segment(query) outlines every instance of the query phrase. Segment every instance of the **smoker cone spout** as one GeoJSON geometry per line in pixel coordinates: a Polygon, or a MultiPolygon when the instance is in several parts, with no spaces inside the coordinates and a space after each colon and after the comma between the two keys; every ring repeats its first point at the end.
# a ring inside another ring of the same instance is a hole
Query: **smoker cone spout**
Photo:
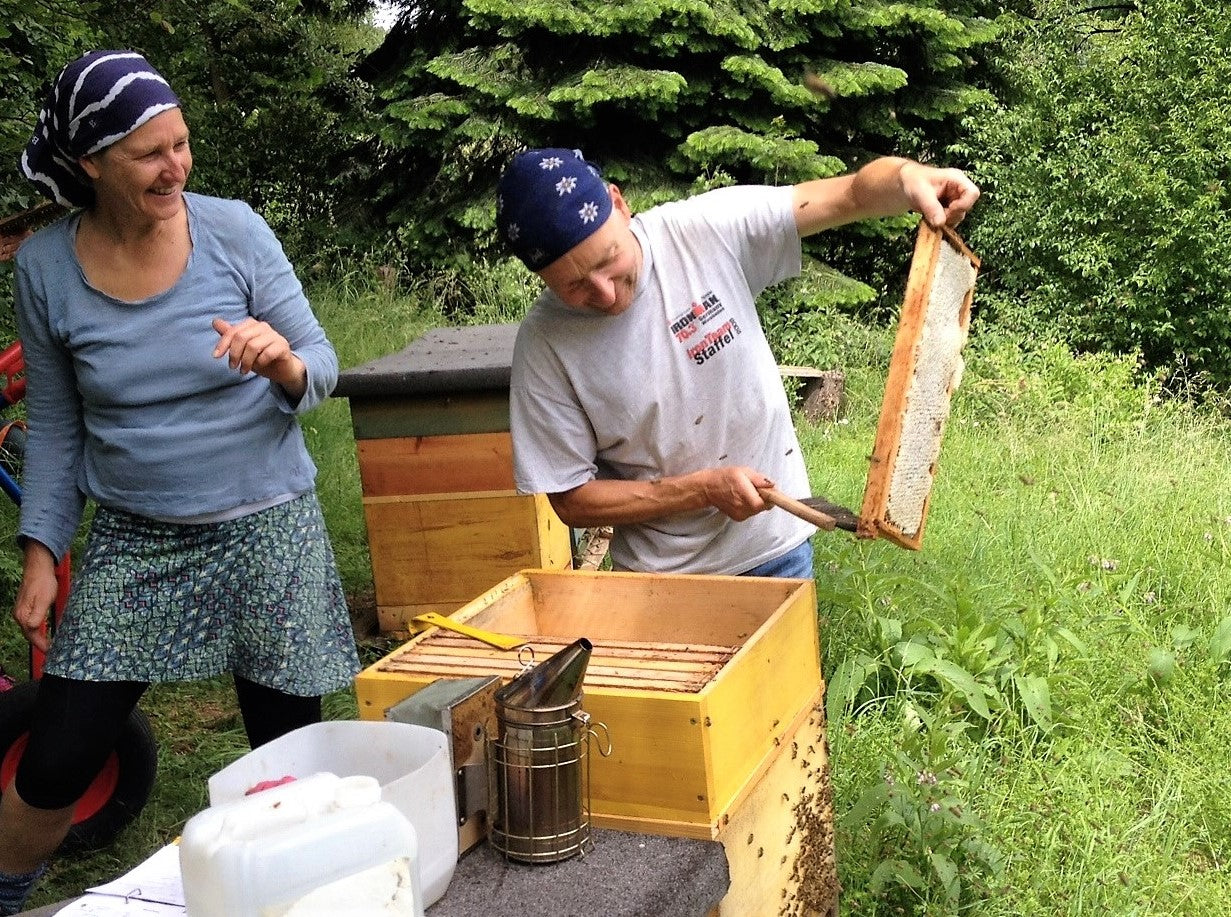
{"type": "Polygon", "coordinates": [[[496,693],[495,701],[505,707],[529,710],[565,707],[580,698],[585,673],[593,646],[587,638],[580,638],[511,681],[496,693]]]}

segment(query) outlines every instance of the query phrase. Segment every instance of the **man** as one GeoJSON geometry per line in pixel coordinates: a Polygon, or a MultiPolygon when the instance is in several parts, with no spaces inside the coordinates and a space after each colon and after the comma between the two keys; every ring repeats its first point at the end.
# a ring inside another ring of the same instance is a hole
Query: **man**
{"type": "Polygon", "coordinates": [[[524,493],[546,493],[560,518],[572,527],[615,526],[611,549],[614,568],[653,572],[812,576],[811,526],[784,511],[770,512],[758,489],[774,485],[795,498],[809,493],[808,479],[777,366],[756,315],[756,295],[801,270],[801,237],[845,223],[917,210],[933,225],[957,225],[974,204],[980,191],[962,172],[886,156],[848,175],[780,187],[732,186],[654,208],[634,218],[621,193],[575,150],[541,149],[516,155],[500,180],[496,224],[507,245],[547,286],[523,320],[514,350],[511,387],[511,419],[517,488],[524,493]]]}

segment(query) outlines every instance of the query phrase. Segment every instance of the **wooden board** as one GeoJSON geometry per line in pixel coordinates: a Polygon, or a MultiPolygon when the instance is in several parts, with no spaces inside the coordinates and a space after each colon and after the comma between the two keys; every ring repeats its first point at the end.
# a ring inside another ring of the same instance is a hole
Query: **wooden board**
{"type": "Polygon", "coordinates": [[[770,765],[725,819],[719,838],[726,851],[731,879],[729,890],[716,911],[717,917],[837,917],[840,891],[835,852],[833,798],[822,691],[817,694],[799,722],[783,738],[770,765]]]}
{"type": "Polygon", "coordinates": [[[363,498],[377,602],[379,608],[432,605],[460,607],[516,571],[529,567],[558,569],[571,565],[571,533],[555,514],[544,495],[520,496],[511,492],[363,498]]]}
{"type": "Polygon", "coordinates": [[[488,491],[506,492],[515,490],[511,435],[507,431],[443,436],[423,436],[357,440],[357,452],[363,496],[367,497],[458,493],[488,491]]]}
{"type": "Polygon", "coordinates": [[[577,570],[574,576],[531,576],[508,580],[489,596],[478,597],[471,610],[473,626],[498,630],[507,622],[515,622],[529,633],[552,634],[576,631],[594,639],[628,639],[666,644],[744,645],[770,614],[797,595],[800,580],[725,576],[665,575],[619,572],[587,573],[577,570]]]}
{"type": "Polygon", "coordinates": [[[8,235],[13,236],[20,235],[28,231],[32,232],[49,224],[69,212],[66,208],[56,202],[48,201],[42,201],[35,206],[10,216],[0,219],[0,235],[8,235]]]}
{"type": "Polygon", "coordinates": [[[767,628],[754,644],[746,644],[731,665],[724,666],[704,693],[704,721],[710,734],[709,749],[712,777],[708,791],[718,811],[727,811],[753,778],[765,768],[775,753],[776,744],[822,683],[815,602],[786,604],[776,616],[775,626],[767,628]]]}
{"type": "Polygon", "coordinates": [[[898,328],[857,531],[861,537],[885,537],[904,547],[917,550],[921,547],[944,426],[948,416],[950,397],[961,379],[961,352],[968,330],[974,285],[980,263],[956,233],[947,228],[939,231],[921,222],[898,328]]]}

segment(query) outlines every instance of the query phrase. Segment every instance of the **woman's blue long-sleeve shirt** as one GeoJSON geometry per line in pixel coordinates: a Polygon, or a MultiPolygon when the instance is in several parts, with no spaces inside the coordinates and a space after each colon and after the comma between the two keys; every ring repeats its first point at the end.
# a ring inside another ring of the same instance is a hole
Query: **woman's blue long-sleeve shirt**
{"type": "Polygon", "coordinates": [[[244,203],[185,193],[193,249],[184,273],[169,290],[137,302],[120,301],[89,286],[73,249],[78,217],[64,219],[24,242],[16,261],[16,310],[26,367],[28,424],[19,536],[43,542],[58,559],[70,547],[88,497],[103,506],[161,519],[190,519],[313,489],[316,472],[295,416],[319,404],[335,387],[338,360],[269,225],[244,203]],[[235,324],[252,315],[280,332],[307,367],[307,391],[292,405],[281,387],[254,373],[242,375],[212,353],[220,338],[211,325],[215,316],[235,324]]]}

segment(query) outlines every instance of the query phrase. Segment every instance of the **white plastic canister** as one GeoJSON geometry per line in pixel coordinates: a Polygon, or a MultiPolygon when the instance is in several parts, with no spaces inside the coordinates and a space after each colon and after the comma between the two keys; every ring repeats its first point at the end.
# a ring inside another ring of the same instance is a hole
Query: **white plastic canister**
{"type": "Polygon", "coordinates": [[[421,889],[416,836],[413,826],[394,806],[381,800],[380,785],[373,777],[315,774],[238,800],[211,807],[192,817],[185,826],[180,845],[180,862],[188,917],[304,917],[336,914],[423,917],[425,906],[421,889]]]}
{"type": "Polygon", "coordinates": [[[297,729],[250,752],[210,778],[208,791],[213,805],[241,798],[257,783],[326,772],[341,776],[368,775],[380,781],[382,799],[396,807],[415,826],[425,907],[429,907],[445,894],[458,860],[457,815],[448,736],[442,731],[418,725],[388,721],[326,721],[297,729]]]}

